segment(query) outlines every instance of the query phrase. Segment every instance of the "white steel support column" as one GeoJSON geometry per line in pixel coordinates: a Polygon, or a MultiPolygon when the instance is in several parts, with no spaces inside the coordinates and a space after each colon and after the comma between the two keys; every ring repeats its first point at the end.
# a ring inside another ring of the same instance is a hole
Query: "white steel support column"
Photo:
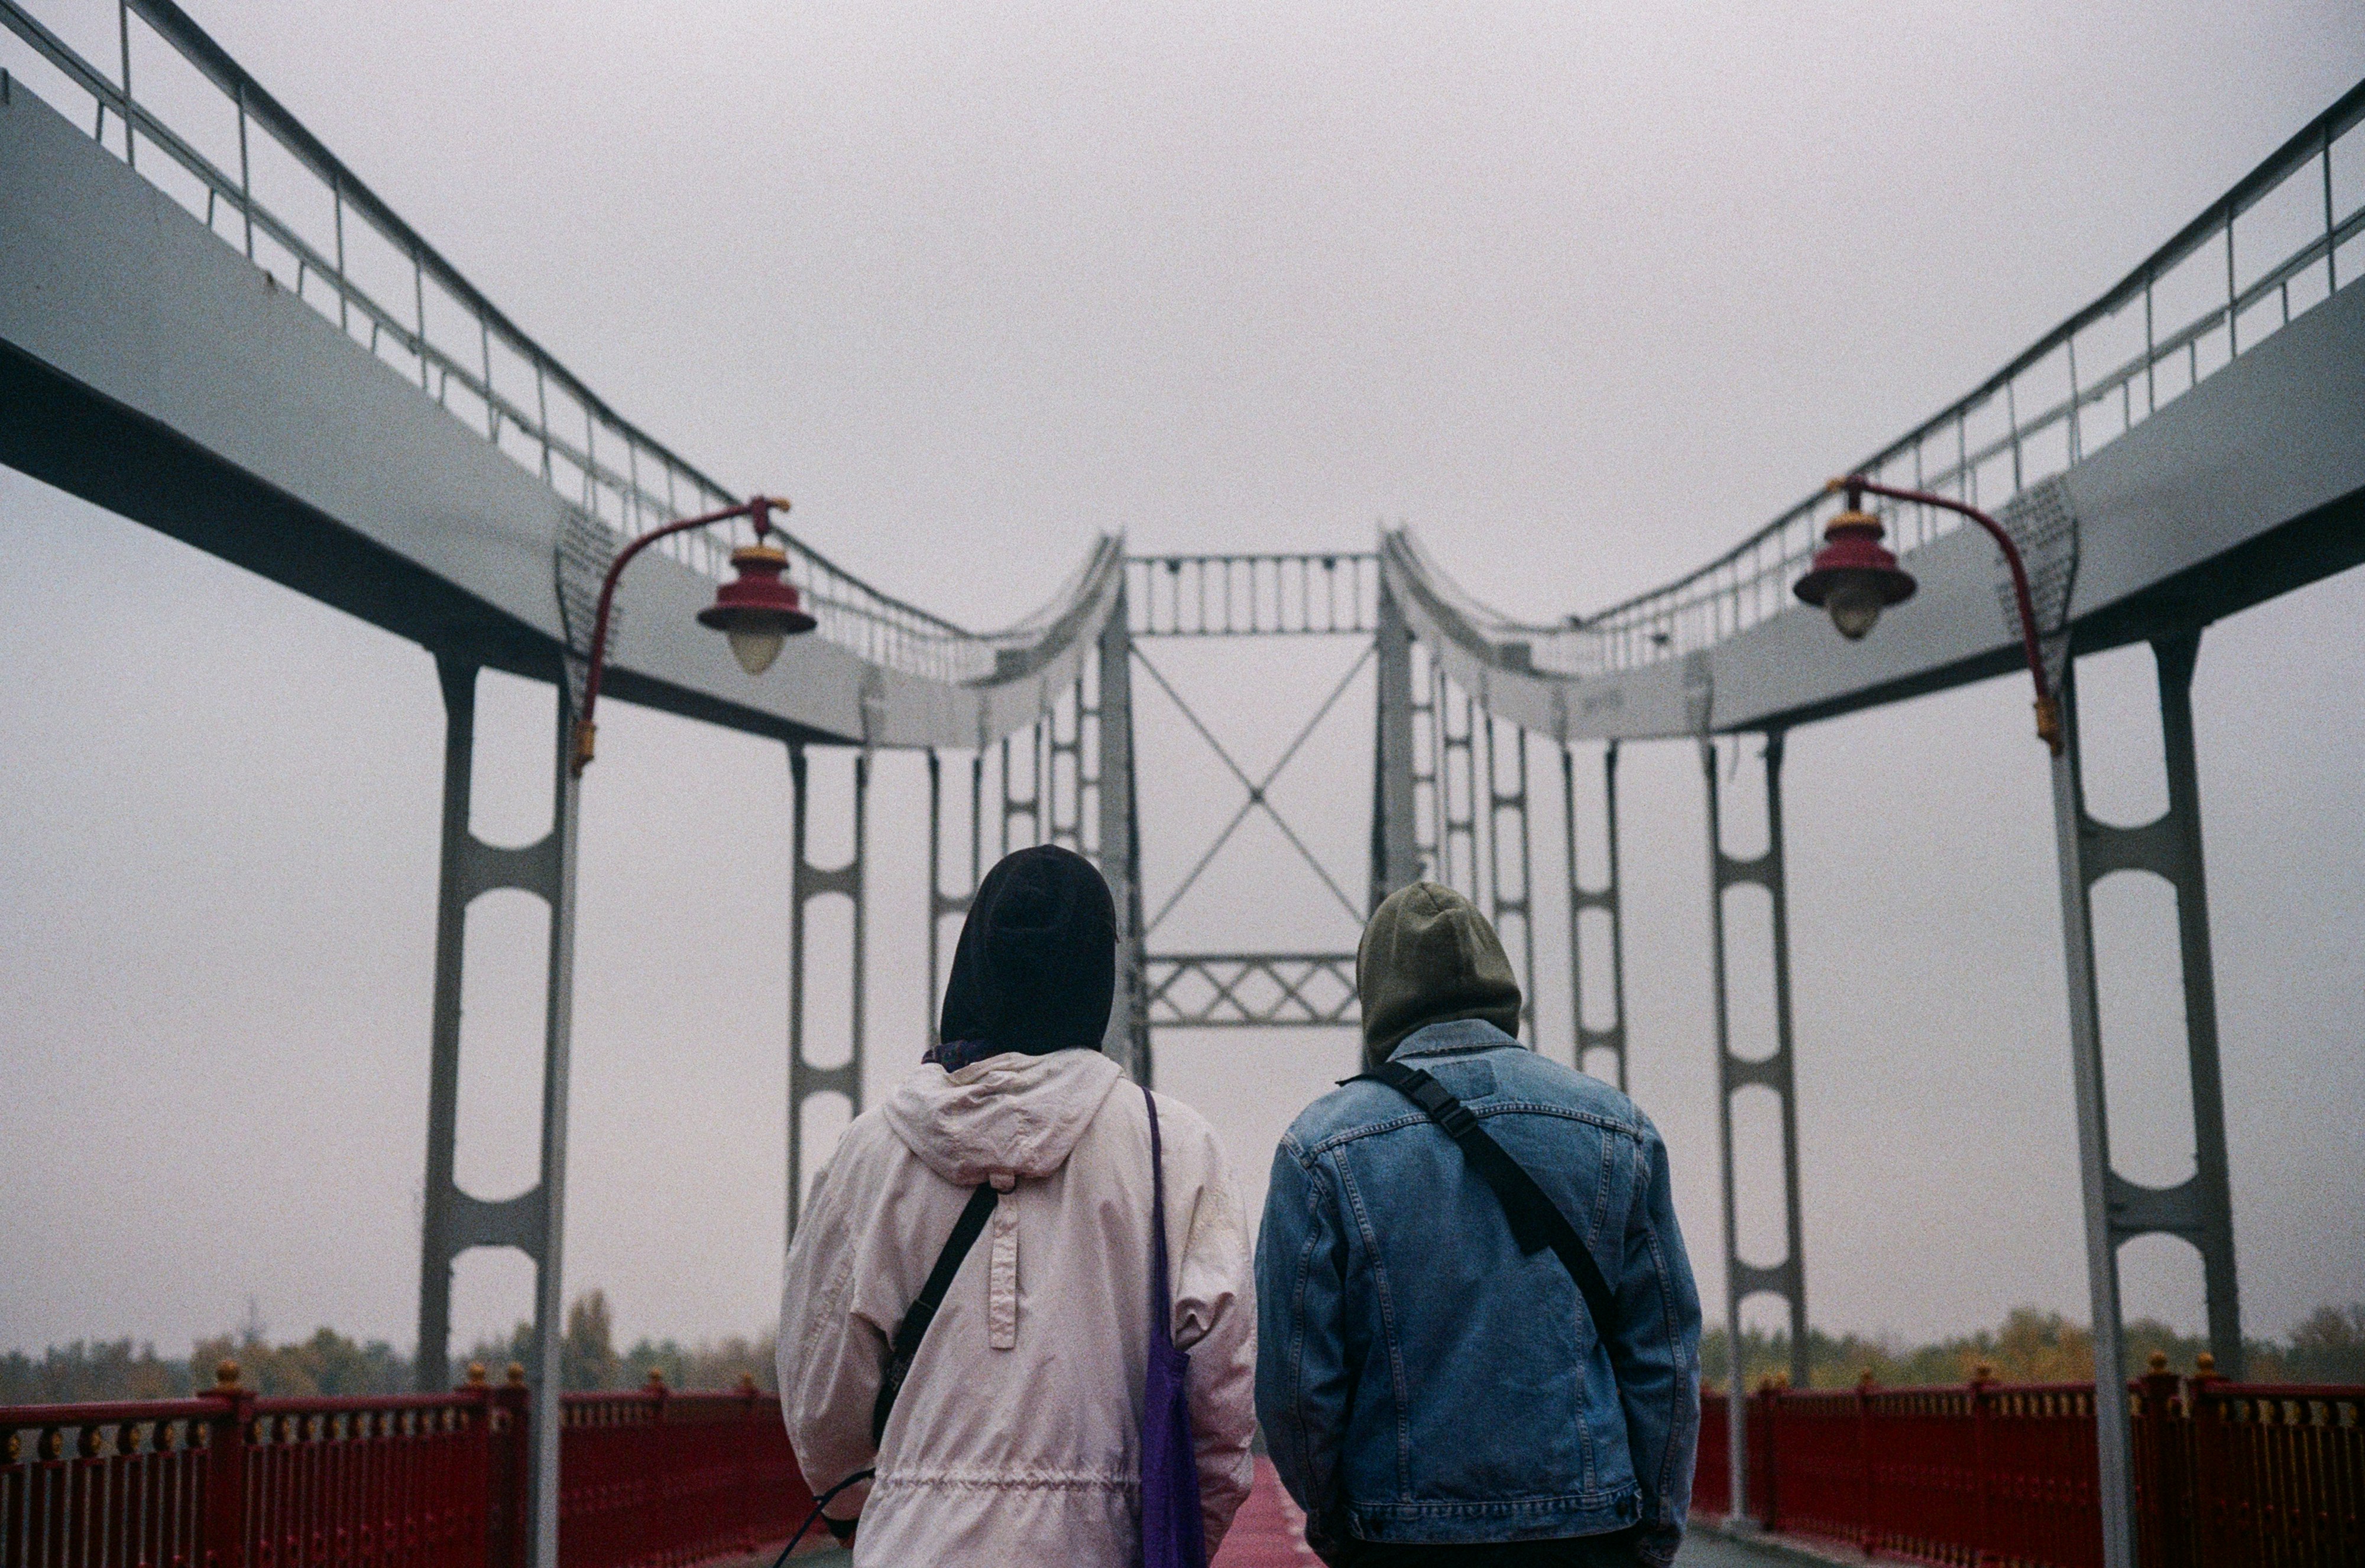
{"type": "Polygon", "coordinates": [[[792,823],[790,977],[787,1232],[792,1240],[801,1209],[805,1103],[815,1096],[835,1092],[846,1099],[849,1119],[862,1110],[866,928],[865,861],[869,753],[859,751],[854,759],[852,852],[846,864],[831,869],[813,866],[808,857],[809,770],[804,746],[793,743],[788,747],[792,785],[792,823]],[[850,955],[845,970],[850,986],[849,1053],[846,1061],[832,1068],[813,1065],[806,1055],[807,906],[813,899],[832,894],[844,894],[851,903],[850,955]]]}
{"type": "Polygon", "coordinates": [[[1603,760],[1606,869],[1601,887],[1585,887],[1579,863],[1574,747],[1562,746],[1567,886],[1569,893],[1569,970],[1575,1066],[1583,1072],[1590,1052],[1608,1051],[1614,1058],[1614,1084],[1623,1092],[1628,1087],[1626,1011],[1623,985],[1622,935],[1616,779],[1619,747],[1614,741],[1605,746],[1603,760]],[[1608,962],[1610,1021],[1598,1027],[1586,1025],[1585,1012],[1582,914],[1594,909],[1602,912],[1608,922],[1608,962]]]}
{"type": "Polygon", "coordinates": [[[535,1337],[539,1375],[532,1386],[531,1414],[534,1465],[532,1559],[536,1568],[558,1566],[563,1378],[561,1366],[562,1265],[571,1049],[571,1019],[580,784],[570,767],[575,711],[566,681],[557,682],[556,722],[554,741],[554,822],[549,836],[555,889],[551,898],[541,1161],[542,1235],[537,1262],[535,1337]]]}
{"type": "Polygon", "coordinates": [[[513,1247],[535,1261],[536,1278],[531,1363],[532,1463],[532,1558],[537,1568],[556,1568],[561,1392],[562,1251],[571,1018],[578,787],[568,766],[574,714],[567,681],[556,681],[553,824],[540,842],[513,848],[487,845],[470,828],[476,666],[465,657],[438,655],[438,670],[447,719],[435,976],[431,1027],[431,1076],[416,1378],[422,1393],[448,1388],[452,1271],[457,1256],[475,1247],[513,1247]],[[485,892],[511,889],[534,893],[550,906],[538,1185],[506,1200],[486,1201],[459,1190],[454,1171],[466,911],[485,892]]]}
{"type": "Polygon", "coordinates": [[[2208,1331],[2218,1374],[2239,1382],[2246,1375],[2231,1201],[2212,942],[2209,924],[2191,689],[2201,639],[2197,630],[2152,643],[2160,701],[2169,807],[2155,827],[2166,849],[2154,868],[2176,887],[2190,1080],[2196,1147],[2196,1172],[2185,1184],[2160,1193],[2128,1182],[2114,1196],[2115,1221],[2129,1234],[2158,1227],[2182,1236],[2201,1252],[2203,1265],[2208,1331]]]}
{"type": "Polygon", "coordinates": [[[2134,1568],[2129,1406],[2125,1384],[2119,1279],[2109,1211],[2110,1159],[2090,917],[2090,878],[2086,866],[2083,803],[2073,675],[2067,653],[2058,661],[2057,692],[2066,745],[2053,758],[2051,773],[2063,921],[2083,1223],[2087,1249],[2095,1385],[2094,1408],[2099,1468],[2098,1484],[2104,1568],[2134,1568]]]}
{"type": "Polygon", "coordinates": [[[1748,1398],[1743,1380],[1741,1305],[1749,1296],[1762,1293],[1781,1295],[1788,1305],[1792,1384],[1803,1388],[1808,1383],[1807,1332],[1787,916],[1787,901],[1780,779],[1784,736],[1774,731],[1765,735],[1763,763],[1766,793],[1767,845],[1761,855],[1744,859],[1727,853],[1722,836],[1716,747],[1712,740],[1702,740],[1711,872],[1711,953],[1719,1096],[1731,1435],[1732,1515],[1746,1518],[1748,1506],[1745,1427],[1748,1398]],[[1776,1095],[1779,1112],[1786,1257],[1771,1266],[1747,1263],[1739,1256],[1732,1105],[1737,1092],[1760,1086],[1776,1095]],[[1735,1056],[1731,1045],[1726,893],[1743,884],[1764,888],[1770,899],[1775,1038],[1773,1053],[1756,1061],[1735,1056]]]}
{"type": "Polygon", "coordinates": [[[1371,859],[1371,906],[1373,910],[1390,892],[1418,879],[1420,871],[1416,812],[1414,711],[1416,708],[1411,636],[1401,610],[1383,581],[1377,600],[1375,754],[1371,859]]]}
{"type": "Polygon", "coordinates": [[[929,881],[927,957],[927,1030],[931,1047],[940,1043],[938,1033],[943,980],[942,924],[948,914],[966,914],[973,902],[980,873],[978,844],[981,830],[978,806],[981,792],[982,752],[970,758],[970,806],[968,821],[970,849],[965,892],[951,895],[943,890],[943,800],[942,760],[933,747],[926,753],[929,790],[929,881]]]}
{"type": "Polygon", "coordinates": [[[1475,719],[1485,740],[1484,757],[1474,778],[1483,775],[1489,917],[1508,953],[1515,938],[1519,952],[1511,957],[1524,977],[1521,1014],[1526,1041],[1531,1048],[1541,1048],[1536,1026],[1535,937],[1533,924],[1533,860],[1529,814],[1528,732],[1515,724],[1508,725],[1514,741],[1498,751],[1499,733],[1507,724],[1480,709],[1475,719]],[[1510,786],[1504,788],[1502,750],[1509,752],[1510,786]]]}
{"type": "Polygon", "coordinates": [[[2196,757],[2190,692],[2201,634],[2195,630],[2154,641],[2169,806],[2154,822],[2130,827],[2100,823],[2088,814],[2083,798],[2074,671],[2067,651],[2055,646],[2066,745],[2053,763],[2055,820],[2059,858],[2083,1214],[2088,1251],[2104,1553],[2107,1568],[2129,1568],[2134,1562],[2129,1400],[2117,1253],[2125,1241],[2155,1232],[2178,1236],[2197,1249],[2202,1260],[2212,1353],[2223,1376],[2242,1377],[2242,1344],[2210,930],[2207,912],[2196,757]],[[2100,879],[2124,869],[2149,872],[2169,882],[2176,893],[2195,1157],[2194,1173],[2174,1187],[2147,1187],[2119,1175],[2111,1159],[2092,926],[2091,889],[2100,879]]]}
{"type": "Polygon", "coordinates": [[[1128,604],[1121,586],[1115,606],[1102,631],[1097,646],[1097,756],[1098,862],[1114,897],[1118,923],[1115,991],[1104,1049],[1140,1084],[1151,1084],[1154,1069],[1149,1039],[1143,947],[1144,921],[1140,883],[1138,828],[1134,758],[1130,674],[1133,661],[1128,604]]]}

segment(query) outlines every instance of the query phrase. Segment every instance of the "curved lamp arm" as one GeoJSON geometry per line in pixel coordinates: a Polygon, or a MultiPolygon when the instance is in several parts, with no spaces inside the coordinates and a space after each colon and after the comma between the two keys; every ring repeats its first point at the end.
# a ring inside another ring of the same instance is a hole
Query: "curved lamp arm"
{"type": "Polygon", "coordinates": [[[622,571],[647,546],[665,537],[740,517],[749,518],[759,542],[770,532],[772,510],[788,510],[788,501],[759,495],[735,506],[657,527],[630,541],[615,556],[604,577],[597,606],[582,710],[574,729],[574,744],[570,765],[572,775],[578,778],[593,756],[595,733],[594,713],[603,676],[612,599],[622,571]]]}
{"type": "Polygon", "coordinates": [[[1862,494],[1933,506],[1957,513],[1978,524],[1991,536],[2003,554],[2012,577],[2026,659],[2034,687],[2037,734],[2057,756],[2063,752],[2065,743],[2058,700],[2051,689],[2044,666],[2028,576],[2020,550],[2002,525],[1988,513],[1963,502],[1933,493],[1883,485],[1860,476],[1854,475],[1828,481],[1827,490],[1846,492],[1851,510],[1858,509],[1862,494]]]}

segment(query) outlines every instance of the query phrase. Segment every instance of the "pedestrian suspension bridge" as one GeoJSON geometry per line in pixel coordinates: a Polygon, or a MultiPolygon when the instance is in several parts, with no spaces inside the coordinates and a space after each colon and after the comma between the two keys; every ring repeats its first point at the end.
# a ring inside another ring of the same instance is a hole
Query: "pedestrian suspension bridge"
{"type": "MultiPolygon", "coordinates": [[[[1369,874],[1348,886],[1306,855],[1349,916],[1417,877],[1450,882],[1491,913],[1535,996],[1541,969],[1576,992],[1573,1033],[1535,1045],[1622,1085],[1624,946],[1615,790],[1621,747],[1686,745],[1705,763],[1722,1114],[1724,1321],[1760,1294],[1787,1305],[1797,1390],[1710,1398],[1696,1508],[1933,1562],[2365,1562],[2363,1392],[2245,1385],[2189,685],[2208,623],[2365,560],[2365,211],[2357,199],[2365,87],[2346,95],[2183,230],[1963,398],[1843,471],[1994,512],[2026,559],[2037,649],[2063,711],[2054,795],[2098,1382],[2089,1386],[1804,1393],[1807,1284],[1798,1182],[1781,767],[1790,728],[2024,668],[2023,629],[2000,550],[1947,508],[1901,501],[1880,515],[1919,591],[1855,643],[1793,595],[1841,501],[1816,491],[1710,563],[1628,602],[1529,625],[1473,601],[1406,530],[1326,554],[1139,555],[1104,537],[1037,614],[1003,631],[973,632],[866,584],[790,536],[787,576],[819,624],[752,680],[695,618],[750,536],[745,520],[664,541],[621,579],[605,683],[611,697],[778,740],[793,786],[788,1186],[792,1216],[819,1109],[861,1109],[868,923],[924,924],[934,979],[983,867],[1007,848],[1048,839],[1093,856],[1115,890],[1124,931],[1110,1054],[1148,1081],[1167,1030],[1355,1023],[1351,952],[1164,949],[1141,879],[1135,694],[1157,684],[1238,777],[1241,805],[1306,846],[1159,668],[1162,639],[1352,638],[1376,670],[1369,874]],[[2112,1169],[2088,893],[2120,870],[2161,877],[2176,890],[2197,1163],[2176,1186],[2142,1186],[2112,1169]],[[2078,781],[2077,658],[2140,641],[2156,655],[2169,809],[2135,828],[2090,818],[2078,781]],[[2183,1238],[2202,1258],[2215,1377],[2122,1382],[2117,1249],[2153,1232],[2183,1238]],[[1744,1259],[1734,1245],[1734,1096],[1768,1091],[1778,1105],[1786,1254],[1744,1259]],[[1744,1058],[1728,1036],[1729,893],[1749,887],[1769,899],[1776,1049],[1744,1058]],[[808,855],[809,758],[825,747],[851,752],[852,857],[819,866],[808,855]],[[865,857],[877,834],[927,837],[928,907],[873,908],[865,857]],[[880,822],[866,805],[876,757],[925,756],[927,821],[880,822]],[[1719,826],[1725,770],[1745,761],[1765,804],[1767,847],[1736,855],[1719,826]],[[824,952],[809,912],[823,899],[851,908],[850,942],[824,952]],[[1598,796],[1608,856],[1579,874],[1578,812],[1598,796]],[[842,988],[847,1038],[818,1041],[809,1021],[823,988],[842,988]],[[1542,812],[1566,855],[1541,865],[1530,833],[1542,812]],[[1570,941],[1539,951],[1545,900],[1570,941]]],[[[619,411],[484,296],[169,0],[119,0],[104,43],[64,36],[50,6],[0,1],[0,462],[414,642],[438,661],[447,734],[415,1397],[259,1402],[236,1380],[176,1403],[0,1410],[0,1559],[12,1565],[488,1563],[644,1568],[776,1546],[805,1497],[771,1403],[758,1392],[560,1396],[558,1369],[579,777],[568,762],[602,577],[628,540],[742,499],[619,411]],[[465,1192],[454,1181],[465,927],[473,901],[498,889],[532,892],[550,907],[539,1182],[506,1198],[465,1192]],[[469,830],[477,674],[492,668],[558,689],[549,832],[523,848],[485,844],[469,830]],[[453,1260],[478,1247],[518,1249],[537,1265],[534,1354],[510,1379],[449,1364],[453,1260]]],[[[1226,1559],[1285,1561],[1286,1505],[1267,1490],[1226,1559]]]]}

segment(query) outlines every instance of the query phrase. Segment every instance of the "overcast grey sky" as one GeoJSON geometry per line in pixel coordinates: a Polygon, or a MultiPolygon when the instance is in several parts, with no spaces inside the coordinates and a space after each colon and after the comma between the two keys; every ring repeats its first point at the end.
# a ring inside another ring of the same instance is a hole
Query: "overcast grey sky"
{"type": "MultiPolygon", "coordinates": [[[[1681,572],[1972,384],[2124,272],[2365,72],[2365,27],[2354,4],[1577,6],[510,6],[197,0],[196,17],[485,291],[620,409],[734,486],[792,494],[800,533],[881,588],[978,625],[1032,610],[1105,530],[1146,549],[1357,547],[1398,518],[1477,596],[1535,619],[1597,608],[1681,572]]],[[[16,1182],[0,1234],[0,1348],[132,1333],[174,1350],[258,1308],[280,1334],[325,1323],[407,1344],[413,1336],[442,715],[426,653],[12,474],[0,478],[0,745],[12,784],[0,825],[0,1135],[16,1182]]],[[[1997,682],[1796,733],[1788,792],[1809,1290],[1819,1324],[1921,1336],[1990,1322],[2017,1302],[2085,1312],[2046,768],[2017,683],[1997,682]]],[[[567,1273],[610,1290],[624,1336],[753,1331],[774,1307],[781,1232],[786,775],[778,746],[619,706],[586,798],[567,1273]]],[[[2281,1332],[2318,1301],[2365,1298],[2364,840],[2356,815],[2365,583],[2350,573],[2212,630],[2196,689],[2245,1306],[2254,1331],[2281,1332]]],[[[1634,1092],[1675,1145],[1683,1216],[1710,1299],[1720,1295],[1700,766],[1688,744],[1629,748],[1623,767],[1634,1092]]],[[[472,915],[461,1176],[489,1197],[532,1180],[541,914],[522,895],[494,895],[472,915]]],[[[2102,912],[2116,1137],[2128,1175],[2170,1182],[2191,1168],[2165,900],[2108,888],[2102,912]]],[[[1305,1035],[1172,1044],[1160,1081],[1208,1110],[1256,1197],[1275,1134],[1352,1058],[1351,1040],[1305,1035]]],[[[907,1070],[922,1043],[920,766],[887,758],[875,799],[873,1092],[907,1070]]],[[[1353,650],[1156,652],[1252,772],[1279,751],[1353,650]]],[[[1331,943],[1351,935],[1267,834],[1176,912],[1177,941],[1331,943]]],[[[1144,834],[1153,904],[1238,800],[1216,764],[1143,697],[1144,834]]],[[[1371,765],[1367,681],[1292,767],[1275,798],[1348,885],[1360,869],[1371,765]]],[[[2132,822],[2161,802],[2147,653],[2128,649],[2083,670],[2096,808],[2132,822]]],[[[546,811],[547,692],[486,678],[478,831],[517,843],[546,811]]],[[[2128,1249],[2128,1309],[2200,1326],[2198,1263],[2166,1242],[2128,1249]]],[[[455,1304],[463,1338],[528,1310],[522,1260],[472,1254],[455,1304]]],[[[823,759],[821,831],[838,834],[844,763],[823,759]]]]}

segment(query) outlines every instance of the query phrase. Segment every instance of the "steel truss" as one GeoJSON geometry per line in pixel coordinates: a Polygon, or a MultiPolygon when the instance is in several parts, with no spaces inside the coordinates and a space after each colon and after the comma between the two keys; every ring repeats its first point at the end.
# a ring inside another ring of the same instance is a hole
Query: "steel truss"
{"type": "MultiPolygon", "coordinates": [[[[1261,777],[1250,777],[1156,664],[1137,645],[1131,656],[1242,787],[1241,805],[1140,929],[1153,933],[1250,817],[1260,812],[1270,819],[1358,926],[1384,892],[1417,877],[1409,723],[1412,646],[1407,624],[1386,595],[1374,553],[1330,553],[1128,557],[1126,632],[1131,638],[1303,635],[1370,637],[1373,646],[1341,676],[1276,760],[1261,777]],[[1370,895],[1366,902],[1352,898],[1272,804],[1270,790],[1369,662],[1376,661],[1379,695],[1370,895]]],[[[1354,1027],[1359,1022],[1352,953],[1239,952],[1145,954],[1139,995],[1143,1030],[1173,1027],[1354,1027]]]]}
{"type": "Polygon", "coordinates": [[[1380,566],[1375,553],[1326,553],[1197,554],[1126,557],[1126,573],[1130,630],[1135,638],[1265,635],[1361,635],[1379,631],[1380,566]]]}
{"type": "Polygon", "coordinates": [[[1354,953],[1162,954],[1148,958],[1146,989],[1149,1020],[1153,1026],[1202,1027],[1314,1025],[1359,1025],[1354,953]]]}

